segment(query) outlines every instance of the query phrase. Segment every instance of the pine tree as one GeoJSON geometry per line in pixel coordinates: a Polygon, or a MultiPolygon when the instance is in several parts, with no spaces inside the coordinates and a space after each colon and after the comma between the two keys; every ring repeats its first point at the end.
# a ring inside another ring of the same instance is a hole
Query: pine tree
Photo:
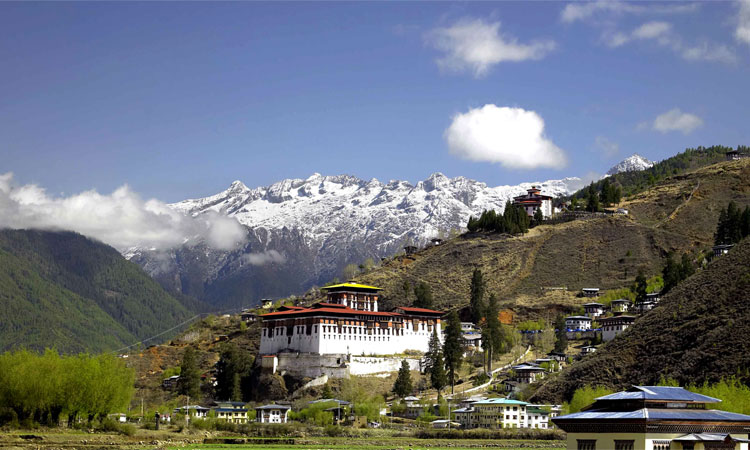
{"type": "Polygon", "coordinates": [[[645,301],[647,292],[647,279],[644,274],[640,269],[636,277],[635,282],[631,290],[636,296],[636,303],[642,303],[645,301]]]}
{"type": "Polygon", "coordinates": [[[399,397],[403,398],[410,394],[413,390],[413,386],[411,378],[410,366],[406,360],[402,360],[401,366],[398,372],[398,375],[393,387],[393,393],[399,397]]]}
{"type": "Polygon", "coordinates": [[[556,339],[554,348],[555,352],[564,353],[567,351],[568,344],[567,335],[567,329],[564,317],[560,314],[557,318],[555,325],[556,331],[556,339]]]}
{"type": "Polygon", "coordinates": [[[433,331],[433,335],[434,339],[437,344],[433,354],[432,365],[430,369],[430,379],[432,387],[438,391],[438,401],[440,398],[442,389],[447,385],[447,376],[445,368],[445,363],[442,350],[439,344],[439,340],[437,336],[437,327],[433,331]]]}
{"type": "Polygon", "coordinates": [[[415,285],[414,291],[416,298],[413,304],[416,307],[429,309],[433,308],[433,299],[429,285],[424,282],[420,282],[416,287],[415,285]]]}
{"type": "Polygon", "coordinates": [[[534,226],[537,226],[542,224],[544,220],[544,216],[541,210],[541,208],[537,208],[534,213],[533,222],[534,226]]]}
{"type": "Polygon", "coordinates": [[[428,349],[427,353],[425,353],[423,361],[423,369],[425,374],[430,374],[435,363],[439,352],[440,352],[440,342],[437,333],[436,328],[433,333],[428,342],[428,349]]]}
{"type": "Polygon", "coordinates": [[[199,399],[201,393],[200,388],[200,371],[198,366],[196,352],[193,347],[187,347],[183,355],[180,371],[180,376],[178,380],[178,389],[180,394],[189,396],[195,399],[199,399]]]}
{"type": "Polygon", "coordinates": [[[470,292],[470,306],[473,322],[477,325],[484,314],[484,299],[485,285],[483,279],[483,273],[479,268],[475,268],[472,276],[470,292]]]}
{"type": "Polygon", "coordinates": [[[445,330],[444,337],[443,352],[445,360],[445,367],[448,372],[448,379],[451,386],[451,392],[452,394],[455,381],[456,373],[460,368],[462,363],[463,353],[461,326],[460,320],[455,310],[449,314],[445,330]]]}
{"type": "Polygon", "coordinates": [[[689,253],[683,253],[680,266],[680,281],[684,280],[694,274],[695,270],[691,259],[689,253]]]}
{"type": "Polygon", "coordinates": [[[502,326],[499,320],[499,306],[497,298],[495,294],[491,294],[488,303],[485,328],[483,331],[483,343],[487,357],[487,372],[490,373],[492,369],[492,361],[495,353],[500,353],[503,338],[502,333],[502,326]]]}
{"type": "Polygon", "coordinates": [[[242,349],[231,343],[227,343],[222,346],[219,360],[216,364],[217,371],[216,374],[217,384],[216,388],[217,398],[224,400],[243,400],[250,392],[242,392],[242,384],[249,378],[252,362],[250,353],[242,349]]]}
{"type": "Polygon", "coordinates": [[[325,399],[329,399],[333,398],[333,394],[329,383],[326,383],[321,394],[322,398],[325,399]]]}
{"type": "Polygon", "coordinates": [[[599,197],[594,186],[592,182],[589,186],[587,191],[586,206],[586,210],[590,212],[597,212],[599,209],[599,197]]]}

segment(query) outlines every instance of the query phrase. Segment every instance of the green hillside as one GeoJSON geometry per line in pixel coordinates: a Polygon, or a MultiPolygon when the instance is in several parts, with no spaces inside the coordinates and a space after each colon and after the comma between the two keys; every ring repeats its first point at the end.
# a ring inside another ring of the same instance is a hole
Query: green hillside
{"type": "Polygon", "coordinates": [[[0,349],[23,347],[38,349],[52,347],[62,351],[94,351],[111,350],[157,334],[193,316],[194,303],[184,304],[168,294],[136,265],[125,260],[115,249],[71,232],[55,232],[24,230],[1,230],[0,238],[0,349]]]}
{"type": "Polygon", "coordinates": [[[746,383],[750,381],[747,369],[750,368],[750,311],[748,307],[750,286],[750,240],[745,239],[725,256],[713,260],[706,268],[680,284],[663,298],[659,306],[642,317],[627,331],[542,386],[536,394],[536,399],[553,400],[569,399],[575,390],[587,384],[603,385],[619,390],[631,384],[649,385],[657,383],[662,377],[675,379],[683,385],[717,381],[724,377],[738,375],[746,383]]]}
{"type": "Polygon", "coordinates": [[[536,227],[524,236],[511,236],[503,234],[468,233],[439,245],[425,249],[413,255],[401,255],[383,262],[379,268],[362,275],[358,279],[384,288],[383,305],[387,307],[410,303],[414,296],[404,297],[404,282],[412,286],[423,281],[431,285],[436,307],[446,309],[468,305],[471,274],[477,266],[484,272],[489,292],[496,293],[505,307],[522,317],[548,317],[559,311],[568,311],[583,301],[575,295],[583,287],[598,287],[604,290],[631,286],[639,269],[650,276],[659,273],[668,251],[689,252],[697,260],[712,245],[718,212],[730,199],[745,204],[750,203],[750,159],[732,162],[723,162],[664,179],[649,189],[625,200],[621,205],[629,210],[631,214],[589,219],[536,227]],[[568,290],[541,290],[549,287],[564,287],[568,290]]]}

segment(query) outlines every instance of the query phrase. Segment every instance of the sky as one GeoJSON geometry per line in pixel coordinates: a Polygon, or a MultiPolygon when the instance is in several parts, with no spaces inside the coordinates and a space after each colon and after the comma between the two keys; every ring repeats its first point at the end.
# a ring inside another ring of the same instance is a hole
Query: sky
{"type": "Polygon", "coordinates": [[[150,199],[169,202],[215,194],[237,179],[254,188],[286,178],[305,178],[315,172],[327,175],[350,174],[366,179],[419,181],[434,172],[477,179],[493,186],[600,173],[634,152],[656,161],[693,146],[750,144],[750,0],[706,2],[480,2],[176,3],[0,3],[0,175],[0,187],[13,184],[28,197],[60,202],[82,193],[122,197],[147,205],[150,199]]]}

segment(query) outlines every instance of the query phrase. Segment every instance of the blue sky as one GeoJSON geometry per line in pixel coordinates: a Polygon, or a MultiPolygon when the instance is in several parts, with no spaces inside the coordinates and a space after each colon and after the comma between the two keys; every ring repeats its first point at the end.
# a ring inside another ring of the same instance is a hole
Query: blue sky
{"type": "Polygon", "coordinates": [[[750,108],[750,3],[746,2],[592,3],[532,2],[468,3],[2,3],[0,11],[0,173],[13,172],[17,184],[35,183],[57,196],[93,189],[107,193],[126,183],[143,196],[169,201],[214,194],[237,178],[252,187],[291,177],[348,173],[364,178],[420,180],[439,170],[449,176],[462,175],[496,185],[598,173],[634,152],[656,160],[697,145],[750,143],[748,116],[750,108]]]}

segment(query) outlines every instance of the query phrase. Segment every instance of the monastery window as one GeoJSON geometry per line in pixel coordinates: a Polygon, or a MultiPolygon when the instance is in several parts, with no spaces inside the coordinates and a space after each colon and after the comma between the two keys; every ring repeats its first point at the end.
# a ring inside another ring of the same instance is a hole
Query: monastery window
{"type": "Polygon", "coordinates": [[[634,448],[634,440],[615,440],[615,450],[633,450],[634,448]]]}
{"type": "Polygon", "coordinates": [[[577,450],[596,450],[596,440],[577,440],[577,450]]]}

